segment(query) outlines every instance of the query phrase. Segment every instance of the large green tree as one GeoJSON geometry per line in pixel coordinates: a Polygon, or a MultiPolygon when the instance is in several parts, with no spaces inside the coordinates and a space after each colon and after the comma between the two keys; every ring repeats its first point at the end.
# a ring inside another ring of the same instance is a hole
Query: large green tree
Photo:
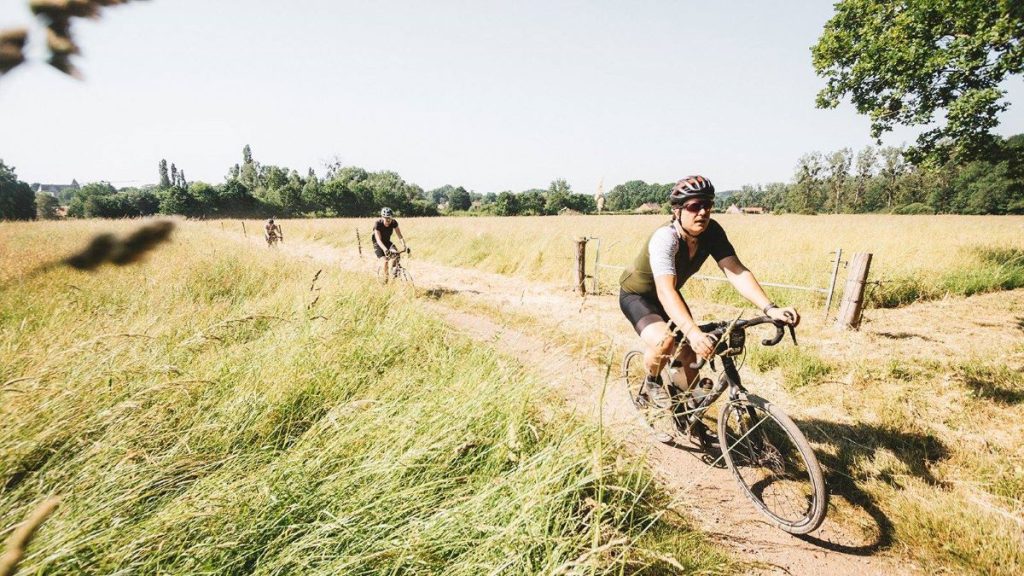
{"type": "Polygon", "coordinates": [[[462,211],[469,210],[472,204],[472,200],[468,191],[466,191],[463,187],[459,186],[451,190],[448,197],[449,206],[449,210],[454,211],[462,211]]]}
{"type": "Polygon", "coordinates": [[[52,220],[58,218],[58,210],[60,206],[58,199],[49,193],[41,192],[37,192],[35,196],[36,213],[37,219],[44,220],[52,220]]]}
{"type": "Polygon", "coordinates": [[[613,211],[633,210],[645,203],[652,202],[661,204],[666,202],[669,191],[673,184],[649,184],[641,180],[631,180],[616,186],[605,196],[606,200],[605,209],[613,211]]]}
{"type": "Polygon", "coordinates": [[[513,216],[518,214],[520,210],[519,197],[510,191],[504,191],[497,196],[495,204],[494,213],[500,216],[513,216]]]}
{"type": "Polygon", "coordinates": [[[14,168],[6,166],[0,159],[0,220],[30,220],[36,218],[35,196],[30,186],[17,178],[14,168]]]}
{"type": "Polygon", "coordinates": [[[897,125],[920,126],[938,124],[919,135],[914,160],[930,157],[941,162],[953,156],[965,160],[990,152],[998,141],[990,132],[998,123],[997,115],[1009,106],[1000,85],[1007,76],[1024,72],[1024,3],[1020,0],[841,0],[835,4],[835,12],[812,51],[814,68],[828,82],[817,98],[818,107],[835,108],[847,96],[859,112],[871,118],[871,135],[877,138],[897,125]]]}

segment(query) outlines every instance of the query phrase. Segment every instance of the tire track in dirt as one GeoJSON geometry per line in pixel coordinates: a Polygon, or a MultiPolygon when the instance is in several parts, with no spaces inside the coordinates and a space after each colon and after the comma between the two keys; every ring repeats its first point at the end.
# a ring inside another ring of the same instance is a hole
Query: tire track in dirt
{"type": "MultiPolygon", "coordinates": [[[[617,367],[610,372],[587,358],[581,358],[557,342],[500,324],[491,318],[444,304],[444,296],[459,293],[487,299],[488,303],[576,329],[595,331],[607,337],[618,350],[636,343],[613,297],[580,298],[565,289],[474,270],[455,268],[414,260],[408,263],[419,293],[431,295],[423,300],[425,307],[455,329],[516,358],[531,369],[563,398],[568,409],[593,419],[602,418],[606,429],[630,450],[645,457],[657,479],[672,499],[672,508],[692,519],[703,532],[751,566],[749,573],[811,575],[915,574],[912,564],[881,553],[873,540],[877,535],[837,525],[826,518],[824,525],[809,538],[794,537],[768,524],[741,491],[728,470],[709,465],[695,446],[673,447],[654,442],[647,427],[633,410],[617,367]]],[[[314,242],[291,242],[280,247],[285,253],[318,262],[336,265],[348,271],[375,274],[376,259],[314,242]]],[[[701,303],[701,309],[716,317],[733,309],[701,303]]]]}

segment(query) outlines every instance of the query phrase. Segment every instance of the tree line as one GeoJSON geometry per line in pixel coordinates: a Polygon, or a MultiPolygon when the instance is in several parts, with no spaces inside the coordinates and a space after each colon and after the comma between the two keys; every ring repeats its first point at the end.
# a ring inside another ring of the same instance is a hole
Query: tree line
{"type": "MultiPolygon", "coordinates": [[[[320,177],[310,168],[304,176],[289,168],[256,162],[249,146],[244,146],[241,161],[231,167],[220,185],[188,181],[184,170],[162,159],[158,164],[158,185],[117,189],[106,181],[66,188],[55,195],[34,192],[28,184],[17,179],[14,169],[0,162],[0,219],[57,218],[61,207],[66,207],[66,216],[114,218],[169,214],[198,218],[233,217],[370,217],[387,205],[403,216],[432,216],[442,214],[492,215],[500,216],[557,214],[566,210],[584,214],[597,212],[594,196],[575,193],[564,179],[556,179],[545,189],[480,193],[450,184],[427,191],[392,171],[371,171],[333,161],[320,177]]],[[[799,159],[791,181],[743,186],[741,190],[721,193],[719,211],[734,203],[741,207],[758,206],[775,213],[907,213],[1024,214],[1024,134],[1000,140],[994,153],[982,160],[910,163],[903,147],[867,147],[854,153],[849,147],[827,153],[810,152],[799,159]]],[[[635,179],[616,186],[605,195],[604,211],[631,212],[647,203],[662,207],[673,183],[651,183],[635,179]]]]}
{"type": "Polygon", "coordinates": [[[521,192],[477,193],[460,186],[446,185],[429,191],[406,181],[395,171],[370,171],[336,161],[326,166],[321,177],[311,167],[303,176],[293,169],[259,162],[253,158],[251,147],[245,145],[240,162],[230,167],[223,183],[188,182],[184,170],[162,158],[158,164],[158,185],[118,189],[104,181],[66,188],[55,195],[43,192],[34,194],[29,185],[17,179],[13,169],[0,164],[0,219],[56,218],[61,205],[66,207],[66,216],[76,218],[115,218],[145,216],[155,214],[180,215],[197,218],[234,217],[358,217],[375,215],[384,205],[405,216],[435,216],[441,214],[545,215],[568,209],[582,213],[596,211],[594,197],[574,193],[565,179],[557,179],[546,189],[533,189],[521,192]]]}
{"type": "Polygon", "coordinates": [[[855,153],[847,147],[830,153],[812,152],[800,158],[791,182],[744,187],[729,196],[728,202],[743,206],[760,206],[772,212],[812,213],[865,213],[878,212],[931,214],[940,213],[971,214],[1024,214],[1024,134],[1000,140],[987,158],[962,162],[925,160],[915,165],[908,160],[906,149],[894,147],[867,147],[855,153]]]}

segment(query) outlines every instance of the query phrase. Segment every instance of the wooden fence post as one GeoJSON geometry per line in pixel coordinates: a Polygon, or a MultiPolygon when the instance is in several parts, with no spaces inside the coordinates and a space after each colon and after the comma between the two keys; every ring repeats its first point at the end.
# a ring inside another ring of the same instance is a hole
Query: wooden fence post
{"type": "Polygon", "coordinates": [[[837,320],[836,327],[846,329],[855,329],[859,328],[863,306],[864,292],[872,255],[871,253],[856,253],[851,263],[837,320]]]}
{"type": "Polygon", "coordinates": [[[585,277],[586,279],[585,266],[585,259],[587,239],[583,237],[575,240],[576,247],[575,252],[575,274],[574,291],[576,291],[582,296],[586,296],[585,277]]]}

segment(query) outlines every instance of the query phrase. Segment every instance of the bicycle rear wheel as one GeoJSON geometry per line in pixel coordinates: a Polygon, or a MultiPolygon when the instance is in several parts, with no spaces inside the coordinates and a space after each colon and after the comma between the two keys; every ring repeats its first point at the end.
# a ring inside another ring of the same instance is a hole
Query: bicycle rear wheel
{"type": "Polygon", "coordinates": [[[675,441],[677,432],[676,422],[671,410],[662,408],[649,404],[641,393],[646,375],[646,370],[642,351],[632,350],[625,355],[622,366],[622,373],[626,386],[626,390],[635,409],[652,429],[655,437],[659,441],[665,443],[671,443],[675,441]]]}
{"type": "Polygon", "coordinates": [[[828,496],[820,466],[807,440],[790,418],[774,405],[762,398],[751,395],[727,402],[723,407],[718,420],[718,436],[726,463],[748,497],[779,528],[792,534],[806,534],[821,526],[827,508],[828,496]]]}

